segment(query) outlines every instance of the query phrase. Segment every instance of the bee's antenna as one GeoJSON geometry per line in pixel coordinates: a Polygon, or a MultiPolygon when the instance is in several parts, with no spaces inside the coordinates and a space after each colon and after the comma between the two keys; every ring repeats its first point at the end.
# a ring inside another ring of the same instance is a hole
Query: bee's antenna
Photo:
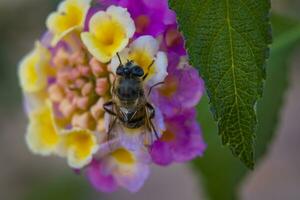
{"type": "Polygon", "coordinates": [[[148,67],[147,70],[149,71],[151,67],[152,67],[155,62],[154,58],[148,67]]]}
{"type": "Polygon", "coordinates": [[[151,67],[152,67],[155,62],[155,60],[153,59],[149,66],[147,68],[147,73],[143,76],[143,80],[145,80],[149,74],[149,71],[151,67]]]}
{"type": "Polygon", "coordinates": [[[155,88],[155,87],[163,84],[166,82],[159,82],[151,86],[148,92],[148,96],[150,96],[151,93],[153,88],[155,88]]]}
{"type": "Polygon", "coordinates": [[[120,57],[119,53],[116,53],[120,63],[120,65],[123,65],[120,57]]]}

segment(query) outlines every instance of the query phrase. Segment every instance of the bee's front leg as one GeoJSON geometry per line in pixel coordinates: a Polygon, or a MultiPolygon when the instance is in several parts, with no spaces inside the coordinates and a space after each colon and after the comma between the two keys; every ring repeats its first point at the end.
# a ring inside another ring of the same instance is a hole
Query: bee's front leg
{"type": "Polygon", "coordinates": [[[103,109],[108,113],[114,116],[116,116],[116,113],[113,111],[112,106],[115,105],[113,101],[108,101],[110,102],[105,102],[107,103],[103,104],[103,109]]]}
{"type": "Polygon", "coordinates": [[[148,120],[150,125],[152,129],[155,134],[156,139],[158,140],[159,138],[159,136],[151,119],[153,119],[155,116],[155,110],[153,106],[149,103],[147,101],[146,106],[148,108],[150,116],[149,114],[149,120],[148,120]]]}
{"type": "Polygon", "coordinates": [[[117,119],[117,117],[113,117],[115,118],[110,122],[109,127],[107,134],[107,141],[110,141],[111,137],[111,133],[116,123],[117,119]]]}

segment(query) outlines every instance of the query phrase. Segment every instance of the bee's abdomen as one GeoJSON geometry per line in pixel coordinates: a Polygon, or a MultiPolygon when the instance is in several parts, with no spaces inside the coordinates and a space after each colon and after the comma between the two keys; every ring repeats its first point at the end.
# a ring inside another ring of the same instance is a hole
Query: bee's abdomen
{"type": "Polygon", "coordinates": [[[124,127],[125,126],[128,128],[132,128],[132,129],[136,128],[140,128],[141,127],[145,124],[145,120],[144,117],[140,117],[142,118],[136,118],[131,120],[126,123],[124,123],[124,127]]]}

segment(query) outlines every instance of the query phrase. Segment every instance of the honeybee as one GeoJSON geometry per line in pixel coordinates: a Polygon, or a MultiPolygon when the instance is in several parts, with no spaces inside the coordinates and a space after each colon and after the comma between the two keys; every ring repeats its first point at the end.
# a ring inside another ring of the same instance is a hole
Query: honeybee
{"type": "MultiPolygon", "coordinates": [[[[120,64],[116,71],[116,76],[112,86],[112,99],[104,104],[103,107],[106,112],[112,116],[107,134],[108,141],[110,140],[112,131],[117,122],[118,122],[125,127],[131,129],[136,129],[144,127],[152,134],[154,132],[156,139],[159,139],[159,136],[152,121],[155,117],[155,109],[147,100],[144,89],[144,82],[148,75],[148,73],[144,73],[143,69],[132,61],[128,61],[123,65],[121,60],[119,54],[117,54],[120,64]]],[[[148,97],[153,88],[164,83],[160,82],[150,87],[148,93],[148,97]]],[[[148,71],[154,63],[154,59],[149,66],[148,71]]]]}

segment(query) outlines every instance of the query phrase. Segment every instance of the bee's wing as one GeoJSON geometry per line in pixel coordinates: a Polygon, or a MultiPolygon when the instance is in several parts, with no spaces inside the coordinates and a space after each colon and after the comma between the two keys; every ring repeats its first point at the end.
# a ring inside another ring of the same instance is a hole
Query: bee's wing
{"type": "Polygon", "coordinates": [[[146,112],[145,127],[145,131],[143,132],[143,136],[144,142],[146,146],[150,146],[155,140],[156,138],[155,133],[156,131],[152,121],[151,121],[152,119],[150,118],[151,114],[151,112],[146,106],[146,112]]]}

